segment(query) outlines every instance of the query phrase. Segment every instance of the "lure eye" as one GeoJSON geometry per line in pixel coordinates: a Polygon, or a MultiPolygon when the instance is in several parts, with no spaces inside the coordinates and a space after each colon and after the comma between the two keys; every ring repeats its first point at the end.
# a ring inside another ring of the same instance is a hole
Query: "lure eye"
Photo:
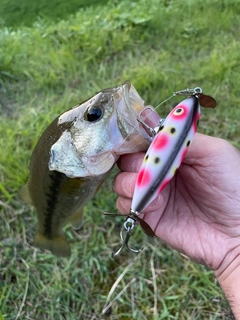
{"type": "Polygon", "coordinates": [[[176,109],[173,113],[173,115],[178,116],[182,115],[184,113],[184,109],[180,107],[176,109]]]}
{"type": "Polygon", "coordinates": [[[89,107],[85,112],[84,117],[85,120],[91,122],[95,122],[99,120],[100,120],[103,115],[103,111],[101,107],[97,106],[93,106],[89,107]]]}

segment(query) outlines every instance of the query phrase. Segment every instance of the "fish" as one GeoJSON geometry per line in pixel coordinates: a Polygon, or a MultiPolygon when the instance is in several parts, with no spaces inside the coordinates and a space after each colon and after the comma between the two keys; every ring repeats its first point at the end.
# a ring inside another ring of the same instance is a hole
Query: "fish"
{"type": "MultiPolygon", "coordinates": [[[[165,188],[178,170],[187,152],[196,132],[200,116],[200,104],[206,108],[215,108],[216,104],[215,99],[210,96],[203,94],[201,88],[197,87],[194,89],[188,89],[177,92],[173,95],[184,95],[190,92],[192,95],[178,104],[168,115],[163,124],[159,126],[156,134],[149,148],[146,153],[137,176],[131,206],[129,217],[131,217],[141,221],[141,219],[137,217],[165,188]]],[[[153,231],[145,226],[141,226],[150,236],[154,235],[153,231]]]]}
{"type": "Polygon", "coordinates": [[[38,227],[33,246],[49,250],[56,256],[69,257],[72,249],[63,234],[62,228],[70,222],[75,229],[81,228],[84,206],[97,192],[112,169],[115,163],[122,154],[146,151],[152,139],[149,134],[138,120],[138,115],[144,108],[144,102],[132,84],[128,80],[122,85],[102,90],[89,99],[58,116],[45,130],[38,141],[31,157],[28,182],[21,188],[20,197],[37,209],[38,227]]]}

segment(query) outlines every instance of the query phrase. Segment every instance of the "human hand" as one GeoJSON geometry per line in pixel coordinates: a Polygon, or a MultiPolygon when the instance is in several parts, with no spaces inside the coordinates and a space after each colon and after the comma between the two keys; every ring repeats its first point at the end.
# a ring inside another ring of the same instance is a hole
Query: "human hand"
{"type": "MultiPolygon", "coordinates": [[[[177,173],[163,191],[139,216],[153,229],[156,235],[172,247],[190,257],[191,259],[210,267],[218,277],[235,261],[240,260],[240,152],[225,140],[215,138],[200,134],[196,134],[185,158],[177,173]]],[[[118,162],[118,166],[123,171],[116,176],[114,183],[114,190],[118,194],[117,207],[121,213],[126,214],[130,211],[132,197],[138,171],[141,165],[144,156],[143,152],[122,156],[118,162]]],[[[156,120],[156,126],[158,118],[155,114],[156,120]]],[[[151,120],[151,125],[155,121],[151,120]]]]}

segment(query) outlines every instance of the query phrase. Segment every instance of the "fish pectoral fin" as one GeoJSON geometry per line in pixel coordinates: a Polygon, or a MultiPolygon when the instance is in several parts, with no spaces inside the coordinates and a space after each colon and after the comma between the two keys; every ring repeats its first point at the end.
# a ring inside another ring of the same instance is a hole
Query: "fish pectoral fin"
{"type": "Polygon", "coordinates": [[[38,232],[33,242],[33,246],[35,246],[42,249],[46,249],[50,251],[55,255],[59,257],[69,257],[71,254],[71,249],[69,244],[66,240],[62,235],[57,236],[52,239],[50,239],[38,232]]]}
{"type": "Polygon", "coordinates": [[[34,205],[31,197],[29,192],[28,181],[26,184],[22,186],[18,193],[21,199],[25,202],[31,205],[34,205]]]}

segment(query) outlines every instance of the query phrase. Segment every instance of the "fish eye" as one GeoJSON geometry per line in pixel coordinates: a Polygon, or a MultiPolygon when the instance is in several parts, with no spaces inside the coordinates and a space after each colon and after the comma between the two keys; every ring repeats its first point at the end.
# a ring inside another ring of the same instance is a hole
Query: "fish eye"
{"type": "Polygon", "coordinates": [[[103,115],[103,111],[101,107],[97,106],[93,106],[89,107],[85,112],[84,117],[85,120],[90,122],[94,122],[100,119],[103,115]]]}

